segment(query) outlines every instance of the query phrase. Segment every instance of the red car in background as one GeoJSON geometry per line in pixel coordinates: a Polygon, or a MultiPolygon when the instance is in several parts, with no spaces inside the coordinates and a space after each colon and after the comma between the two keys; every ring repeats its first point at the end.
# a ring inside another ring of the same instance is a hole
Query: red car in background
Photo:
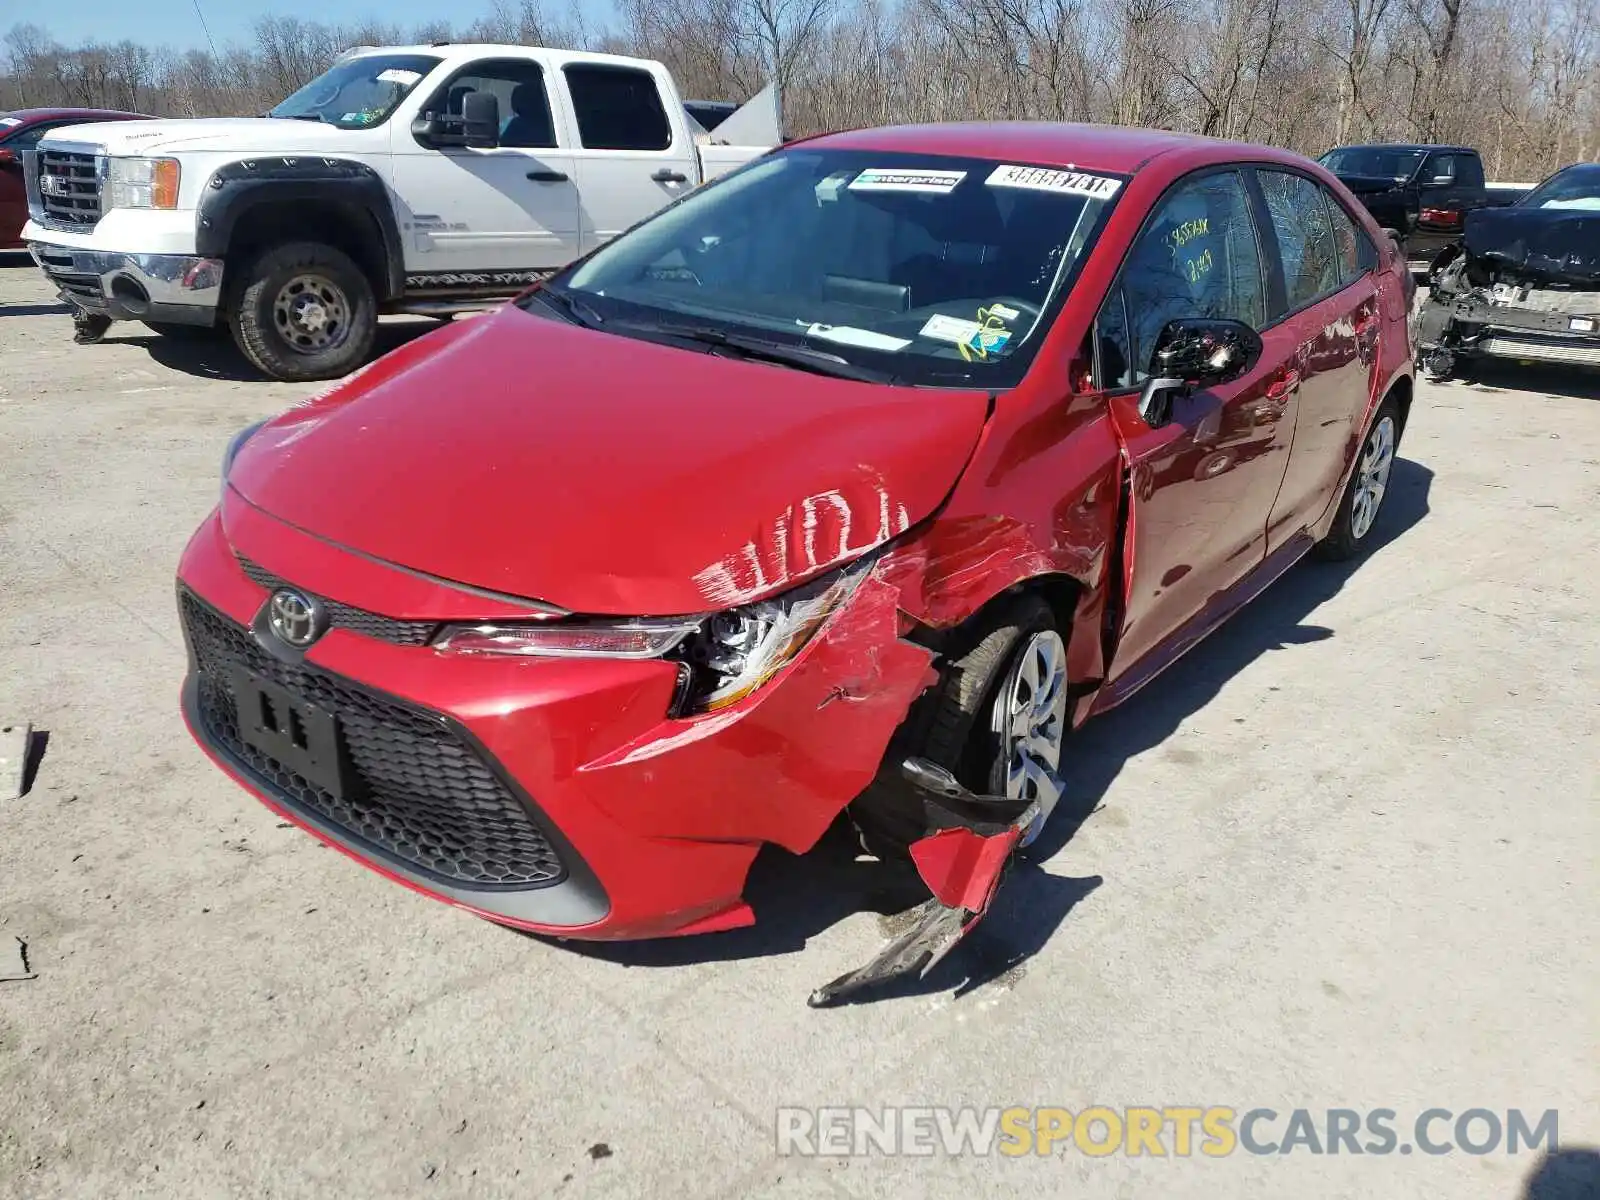
{"type": "Polygon", "coordinates": [[[65,126],[95,122],[150,119],[146,115],[114,110],[67,108],[35,108],[0,112],[0,250],[24,248],[20,235],[28,216],[21,157],[23,151],[32,149],[46,133],[65,126]]]}
{"type": "Polygon", "coordinates": [[[1010,852],[1035,837],[1059,799],[1068,730],[1127,698],[1309,551],[1348,559],[1370,542],[1413,395],[1404,261],[1350,193],[1320,166],[1287,152],[1157,132],[1037,123],[863,130],[798,141],[692,194],[497,312],[429,334],[229,445],[220,505],[192,538],[179,567],[178,601],[191,659],[182,703],[193,735],[214,760],[284,817],[391,878],[500,922],[571,938],[628,938],[729,929],[754,919],[740,892],[763,844],[804,852],[847,807],[871,849],[914,859],[936,898],[895,961],[928,962],[982,914],[1010,852]]]}

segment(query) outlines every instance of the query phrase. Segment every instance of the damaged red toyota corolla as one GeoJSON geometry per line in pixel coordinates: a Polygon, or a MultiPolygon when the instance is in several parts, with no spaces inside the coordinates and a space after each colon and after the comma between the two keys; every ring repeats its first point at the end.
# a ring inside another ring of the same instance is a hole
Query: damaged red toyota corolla
{"type": "Polygon", "coordinates": [[[386,875],[498,921],[573,938],[631,938],[726,929],[752,920],[741,889],[760,846],[806,851],[845,808],[880,855],[911,854],[937,897],[901,960],[924,962],[982,913],[1003,864],[1056,807],[1066,732],[1125,698],[1314,546],[1344,558],[1370,540],[1412,394],[1403,262],[1349,194],[1322,168],[1284,152],[1158,133],[1041,124],[856,131],[795,143],[689,196],[504,309],[421,338],[307,404],[238,436],[229,450],[222,501],[186,549],[178,599],[191,655],[184,706],[194,736],[215,760],[281,814],[386,875]]]}

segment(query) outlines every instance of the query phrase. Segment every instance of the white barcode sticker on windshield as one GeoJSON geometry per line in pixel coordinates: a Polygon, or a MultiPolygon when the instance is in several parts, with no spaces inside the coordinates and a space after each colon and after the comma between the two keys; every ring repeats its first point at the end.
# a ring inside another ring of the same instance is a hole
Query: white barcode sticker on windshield
{"type": "Polygon", "coordinates": [[[990,187],[1004,187],[1055,192],[1105,200],[1114,195],[1121,185],[1121,181],[1112,178],[1079,172],[1017,165],[1002,165],[992,172],[986,182],[990,187]]]}
{"type": "Polygon", "coordinates": [[[0,117],[0,127],[13,127],[22,124],[21,118],[5,117],[0,117]]]}
{"type": "Polygon", "coordinates": [[[911,340],[883,334],[870,330],[847,326],[834,326],[822,324],[812,324],[807,330],[807,335],[845,345],[894,352],[901,351],[912,344],[911,340]]]}
{"type": "Polygon", "coordinates": [[[965,171],[884,169],[865,169],[848,185],[851,190],[894,191],[939,194],[949,194],[965,177],[965,171]]]}
{"type": "Polygon", "coordinates": [[[420,72],[397,68],[389,68],[379,73],[375,78],[381,82],[387,82],[407,86],[414,84],[422,77],[420,72]]]}

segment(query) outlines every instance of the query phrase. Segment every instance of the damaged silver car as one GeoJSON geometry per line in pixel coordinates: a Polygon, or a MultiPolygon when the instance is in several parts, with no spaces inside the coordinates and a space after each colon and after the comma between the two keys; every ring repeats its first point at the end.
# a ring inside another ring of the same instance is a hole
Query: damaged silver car
{"type": "Polygon", "coordinates": [[[1489,358],[1600,367],[1600,164],[1579,164],[1558,171],[1514,205],[1469,213],[1460,243],[1443,251],[1430,268],[1428,298],[1417,316],[1413,338],[1418,365],[1429,380],[1444,380],[1475,359],[1489,358]]]}

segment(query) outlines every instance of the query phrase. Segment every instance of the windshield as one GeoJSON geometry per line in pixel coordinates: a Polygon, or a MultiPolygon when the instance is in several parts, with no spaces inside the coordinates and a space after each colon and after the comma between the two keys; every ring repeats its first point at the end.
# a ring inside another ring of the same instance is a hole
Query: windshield
{"type": "Polygon", "coordinates": [[[662,330],[729,335],[818,352],[903,384],[1009,386],[1019,381],[1083,258],[1092,247],[1123,180],[1116,177],[988,160],[896,153],[797,148],[759,160],[670,207],[553,280],[549,289],[619,334],[647,337],[662,330]]]}
{"type": "Polygon", "coordinates": [[[349,129],[365,128],[379,125],[389,117],[402,100],[441,60],[434,56],[407,54],[403,55],[368,55],[342,61],[291,95],[268,113],[269,117],[315,120],[349,129]]]}
{"type": "Polygon", "coordinates": [[[1552,176],[1527,195],[1519,204],[1523,207],[1553,209],[1575,209],[1600,211],[1600,164],[1584,164],[1567,168],[1552,176]]]}
{"type": "Polygon", "coordinates": [[[1331,151],[1318,160],[1335,175],[1377,177],[1402,181],[1410,179],[1416,172],[1424,156],[1424,151],[1382,147],[1351,147],[1331,151]]]}

